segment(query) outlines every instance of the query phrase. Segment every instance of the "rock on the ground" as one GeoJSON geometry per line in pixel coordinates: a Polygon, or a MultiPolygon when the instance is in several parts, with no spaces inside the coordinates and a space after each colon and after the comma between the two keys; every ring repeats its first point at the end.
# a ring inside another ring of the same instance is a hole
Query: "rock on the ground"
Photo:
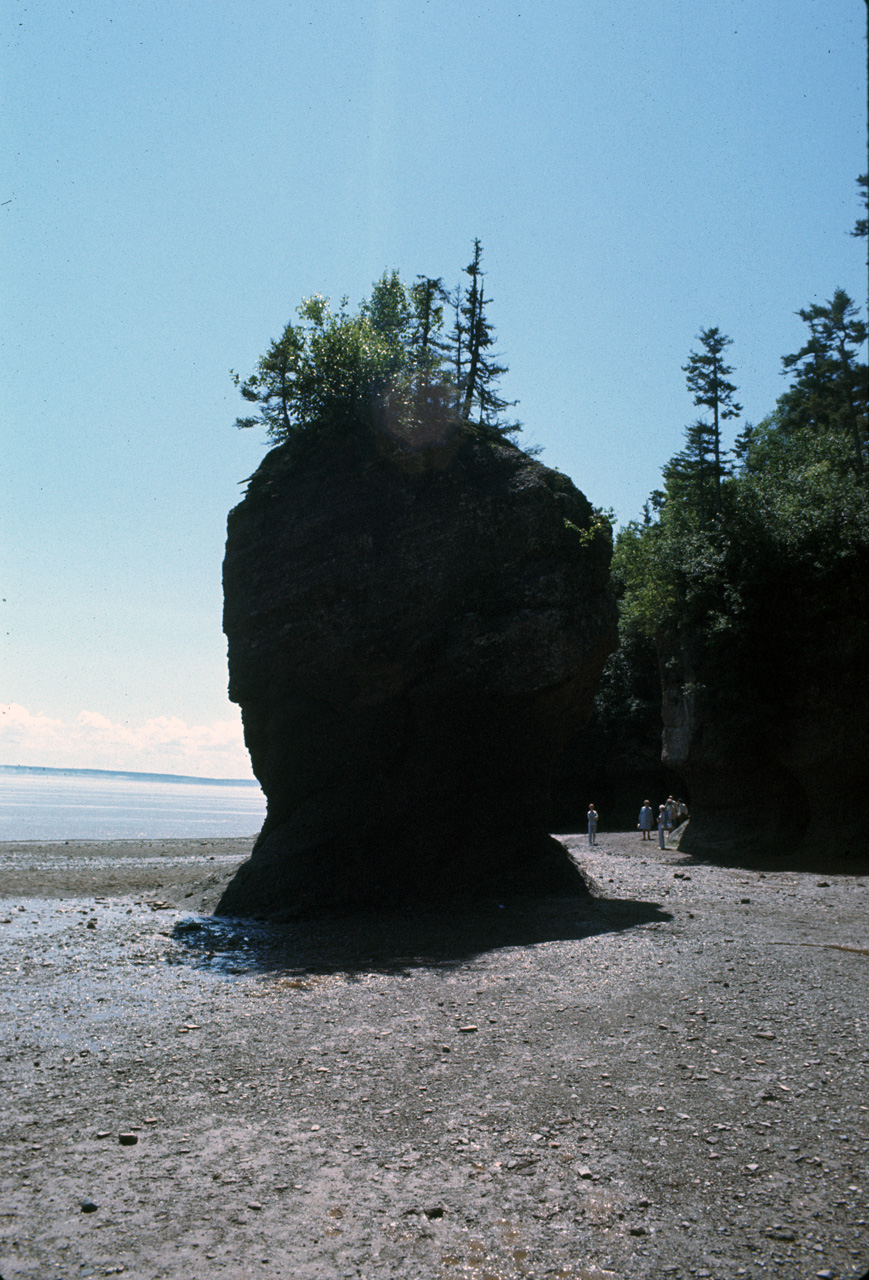
{"type": "Polygon", "coordinates": [[[551,763],[577,725],[587,719],[603,662],[616,643],[615,606],[608,586],[611,534],[569,479],[507,444],[458,430],[431,448],[412,449],[379,441],[328,441],[303,450],[285,444],[268,453],[229,520],[224,579],[231,698],[240,705],[253,768],[268,799],[268,816],[254,851],[222,896],[219,913],[264,916],[321,906],[447,894],[584,890],[565,850],[547,835],[547,793],[551,763]]]}

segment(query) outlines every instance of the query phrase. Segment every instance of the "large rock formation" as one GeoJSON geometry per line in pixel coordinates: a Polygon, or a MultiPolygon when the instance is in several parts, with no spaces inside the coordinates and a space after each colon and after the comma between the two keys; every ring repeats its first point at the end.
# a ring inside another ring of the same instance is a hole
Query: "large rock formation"
{"type": "Polygon", "coordinates": [[[747,603],[745,627],[724,654],[700,630],[685,630],[662,639],[661,660],[664,731],[664,762],[684,777],[690,789],[692,817],[680,842],[680,849],[700,856],[751,859],[788,855],[810,859],[820,867],[842,857],[869,855],[869,828],[866,817],[869,746],[869,562],[845,557],[840,570],[813,582],[810,565],[797,564],[790,574],[777,565],[775,579],[747,603]]]}
{"type": "Polygon", "coordinates": [[[269,801],[267,819],[250,860],[238,871],[217,909],[223,914],[274,916],[310,907],[458,894],[583,890],[582,881],[564,849],[547,835],[549,764],[575,727],[588,716],[602,665],[616,642],[616,611],[608,586],[610,530],[595,526],[590,505],[567,478],[509,445],[461,430],[421,448],[387,438],[279,446],[267,455],[229,519],[224,578],[231,698],[240,704],[251,762],[269,801]]]}

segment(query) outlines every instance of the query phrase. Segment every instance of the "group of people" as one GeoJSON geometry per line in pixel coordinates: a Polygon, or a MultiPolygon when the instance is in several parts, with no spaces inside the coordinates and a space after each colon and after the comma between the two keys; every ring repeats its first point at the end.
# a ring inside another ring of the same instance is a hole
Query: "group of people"
{"type": "MultiPolygon", "coordinates": [[[[681,799],[675,799],[671,794],[665,803],[659,806],[657,825],[659,844],[661,848],[665,848],[667,836],[689,818],[688,808],[681,799]]],[[[642,832],[642,840],[651,840],[654,821],[654,814],[649,800],[645,800],[639,814],[638,829],[642,832]]],[[[592,801],[587,814],[589,845],[595,846],[599,815],[592,801]]]]}
{"type": "MultiPolygon", "coordinates": [[[[671,794],[666,802],[660,805],[657,818],[658,841],[660,848],[665,848],[667,838],[673,830],[686,821],[689,815],[687,807],[681,799],[675,799],[671,794]]],[[[641,832],[643,840],[651,840],[654,817],[653,811],[649,800],[645,800],[639,814],[638,828],[641,832]]]]}

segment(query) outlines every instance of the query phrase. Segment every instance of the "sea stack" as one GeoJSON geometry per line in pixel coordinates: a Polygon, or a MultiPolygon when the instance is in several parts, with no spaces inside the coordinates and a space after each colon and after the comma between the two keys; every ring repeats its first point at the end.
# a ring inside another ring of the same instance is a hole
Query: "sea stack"
{"type": "Polygon", "coordinates": [[[267,818],[251,856],[227,887],[217,913],[281,919],[312,909],[452,897],[586,891],[583,880],[564,848],[548,834],[548,793],[552,763],[572,733],[588,718],[602,666],[616,643],[616,608],[609,586],[611,530],[567,477],[539,463],[505,440],[455,426],[424,443],[378,436],[287,442],[268,453],[229,518],[224,583],[231,699],[240,705],[251,762],[268,800],[267,818]]]}

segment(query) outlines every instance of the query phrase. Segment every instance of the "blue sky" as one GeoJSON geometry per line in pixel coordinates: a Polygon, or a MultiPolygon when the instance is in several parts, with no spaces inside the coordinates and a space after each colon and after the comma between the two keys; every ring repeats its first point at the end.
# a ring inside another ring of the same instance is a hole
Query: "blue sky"
{"type": "Polygon", "coordinates": [[[644,0],[475,3],[471,0],[241,0],[11,1],[3,58],[4,184],[0,196],[3,266],[2,660],[0,762],[247,775],[236,710],[227,702],[220,577],[226,514],[265,451],[264,436],[232,429],[240,404],[228,370],[246,374],[304,296],[317,292],[358,302],[385,267],[457,280],[478,235],[484,244],[492,317],[510,372],[502,384],[546,462],[567,472],[594,503],[635,518],[694,414],[681,369],[701,327],[715,324],[733,337],[730,355],[747,420],[759,420],[784,388],[779,357],[801,346],[804,327],[793,312],[842,288],[865,298],[865,246],[847,235],[859,213],[855,178],[867,168],[864,0],[644,0]]]}

